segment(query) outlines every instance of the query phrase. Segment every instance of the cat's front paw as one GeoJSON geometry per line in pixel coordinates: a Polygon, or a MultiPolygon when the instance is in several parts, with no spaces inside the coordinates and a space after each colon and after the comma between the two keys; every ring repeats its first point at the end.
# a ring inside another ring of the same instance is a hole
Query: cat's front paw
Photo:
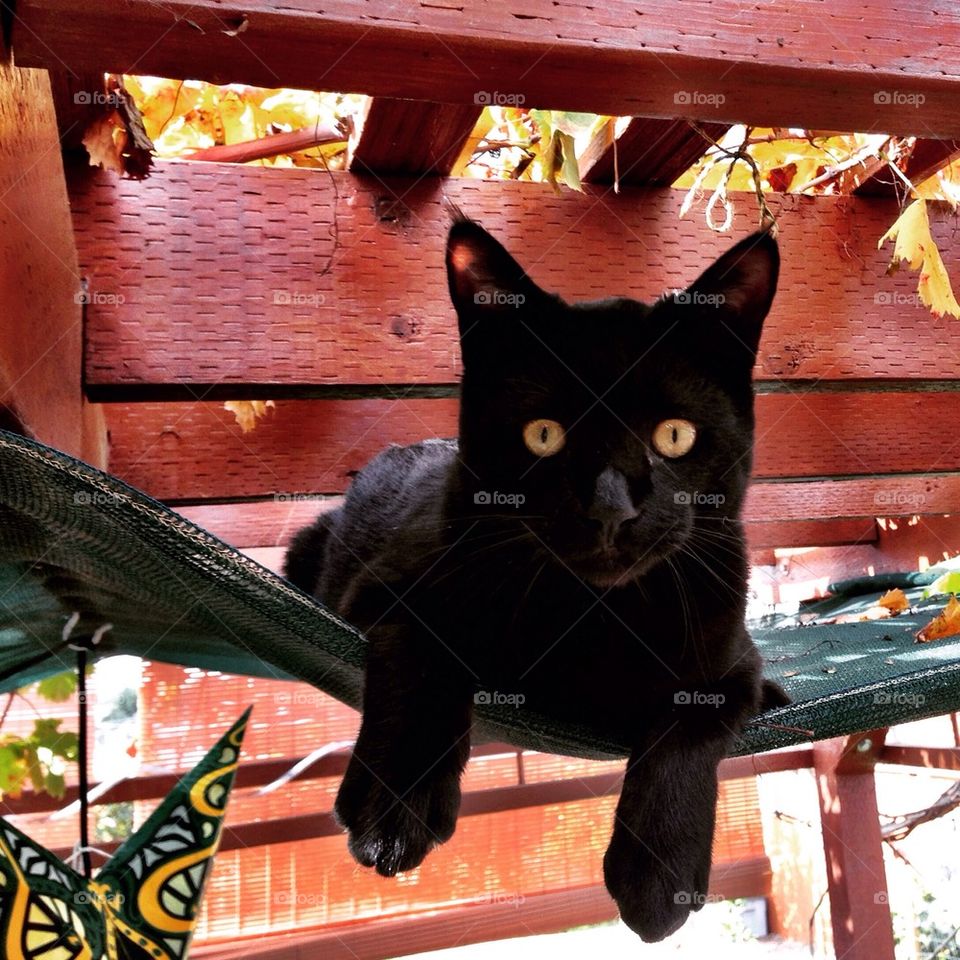
{"type": "Polygon", "coordinates": [[[439,773],[425,778],[408,790],[393,790],[387,780],[352,760],[340,788],[334,810],[337,820],[348,832],[348,847],[354,858],[364,866],[375,868],[380,875],[390,877],[418,866],[432,848],[447,841],[454,833],[460,801],[459,776],[455,773],[439,773]]]}
{"type": "Polygon", "coordinates": [[[710,869],[710,846],[708,841],[704,849],[691,849],[684,853],[677,849],[656,849],[618,825],[604,858],[604,875],[607,888],[617,903],[622,921],[646,942],[658,942],[675,933],[685,922],[691,911],[699,910],[706,901],[710,869]]]}

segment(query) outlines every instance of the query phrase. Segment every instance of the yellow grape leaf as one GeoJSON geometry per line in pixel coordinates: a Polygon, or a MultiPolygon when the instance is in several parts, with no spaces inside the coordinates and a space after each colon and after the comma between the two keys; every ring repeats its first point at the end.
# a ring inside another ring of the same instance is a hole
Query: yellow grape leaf
{"type": "Polygon", "coordinates": [[[888,610],[894,614],[900,613],[909,608],[909,603],[903,591],[898,588],[887,591],[877,602],[879,606],[888,610]]]}
{"type": "Polygon", "coordinates": [[[579,192],[583,192],[580,178],[578,162],[576,155],[574,138],[568,133],[558,130],[553,134],[558,139],[562,154],[562,159],[560,173],[563,181],[569,187],[579,192]]]}
{"type": "Polygon", "coordinates": [[[942,612],[916,634],[916,641],[923,643],[960,634],[960,603],[954,594],[944,608],[942,612]]]}
{"type": "Polygon", "coordinates": [[[274,400],[265,401],[228,401],[224,403],[224,408],[234,414],[235,418],[243,433],[248,433],[255,428],[258,418],[264,417],[268,409],[275,408],[274,400]]]}
{"type": "Polygon", "coordinates": [[[918,269],[923,261],[926,247],[933,241],[930,234],[925,201],[917,200],[908,206],[878,243],[878,249],[888,240],[894,240],[895,244],[892,263],[898,260],[907,260],[912,269],[918,269]]]}
{"type": "Polygon", "coordinates": [[[955,298],[939,251],[931,234],[925,199],[916,199],[909,205],[878,243],[878,249],[886,240],[893,240],[895,244],[891,267],[895,266],[898,260],[906,260],[912,269],[920,271],[918,294],[922,302],[937,316],[948,313],[960,319],[960,305],[955,298]]]}
{"type": "MultiPolygon", "coordinates": [[[[952,166],[948,166],[914,187],[914,195],[925,200],[943,201],[949,204],[953,210],[957,210],[960,200],[960,184],[951,179],[952,166]]],[[[955,167],[960,167],[960,163],[956,163],[955,167]]]]}
{"type": "Polygon", "coordinates": [[[231,144],[240,143],[256,139],[263,134],[257,128],[252,107],[246,102],[234,91],[228,90],[220,97],[219,108],[219,113],[224,135],[224,144],[231,144]]]}
{"type": "Polygon", "coordinates": [[[947,313],[960,319],[960,305],[955,298],[946,269],[937,246],[934,244],[928,253],[918,286],[918,292],[922,302],[937,316],[947,313]]]}
{"type": "Polygon", "coordinates": [[[103,167],[122,176],[124,172],[122,156],[127,140],[127,134],[115,111],[95,119],[88,126],[82,141],[90,157],[90,165],[103,167]]]}

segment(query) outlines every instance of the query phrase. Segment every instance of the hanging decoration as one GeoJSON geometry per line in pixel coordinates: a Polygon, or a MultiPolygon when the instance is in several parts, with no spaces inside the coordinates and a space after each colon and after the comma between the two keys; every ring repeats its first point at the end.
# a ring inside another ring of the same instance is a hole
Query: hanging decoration
{"type": "Polygon", "coordinates": [[[212,867],[249,713],[249,709],[189,774],[182,778],[144,825],[124,843],[92,879],[87,879],[0,817],[0,955],[7,960],[185,960],[197,921],[205,881],[212,867]]]}

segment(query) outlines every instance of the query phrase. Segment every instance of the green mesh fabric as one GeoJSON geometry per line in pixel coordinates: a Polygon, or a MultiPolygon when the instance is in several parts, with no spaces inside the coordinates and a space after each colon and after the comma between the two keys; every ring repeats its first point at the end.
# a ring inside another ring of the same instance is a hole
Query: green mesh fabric
{"type": "MultiPolygon", "coordinates": [[[[301,591],[150,498],[102,472],[40,444],[0,431],[0,690],[9,690],[75,664],[63,638],[64,625],[74,612],[81,616],[69,639],[90,637],[105,623],[113,624],[92,653],[96,657],[125,653],[172,663],[243,674],[307,681],[353,707],[359,705],[365,642],[361,635],[301,591]]],[[[919,646],[912,636],[941,605],[934,599],[911,613],[887,621],[757,629],[753,634],[767,661],[767,674],[783,683],[795,702],[752,723],[736,752],[748,753],[895,724],[960,709],[960,637],[919,646]]],[[[525,748],[596,758],[624,756],[628,739],[626,731],[579,728],[512,706],[478,706],[478,739],[502,739],[525,748]]]]}

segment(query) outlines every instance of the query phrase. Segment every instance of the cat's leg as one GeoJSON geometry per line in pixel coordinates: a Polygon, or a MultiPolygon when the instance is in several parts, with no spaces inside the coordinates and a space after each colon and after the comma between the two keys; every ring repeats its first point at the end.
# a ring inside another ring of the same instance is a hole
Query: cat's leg
{"type": "Polygon", "coordinates": [[[758,712],[762,713],[770,709],[787,705],[791,703],[791,699],[778,682],[770,680],[764,680],[761,689],[761,703],[758,712]]]}
{"type": "Polygon", "coordinates": [[[468,756],[472,705],[472,686],[449,658],[434,654],[401,626],[370,630],[362,726],[334,806],[337,819],[349,831],[349,850],[360,863],[387,877],[418,866],[432,847],[448,840],[454,831],[460,802],[460,777],[468,756]]]}
{"type": "Polygon", "coordinates": [[[692,910],[699,910],[707,899],[716,808],[718,764],[728,753],[744,720],[757,710],[760,686],[755,679],[745,679],[745,683],[727,682],[710,691],[697,691],[695,695],[708,702],[698,704],[679,700],[671,714],[639,738],[631,754],[617,810],[612,838],[603,861],[606,886],[618,904],[623,921],[648,942],[660,941],[680,928],[692,910]]]}

